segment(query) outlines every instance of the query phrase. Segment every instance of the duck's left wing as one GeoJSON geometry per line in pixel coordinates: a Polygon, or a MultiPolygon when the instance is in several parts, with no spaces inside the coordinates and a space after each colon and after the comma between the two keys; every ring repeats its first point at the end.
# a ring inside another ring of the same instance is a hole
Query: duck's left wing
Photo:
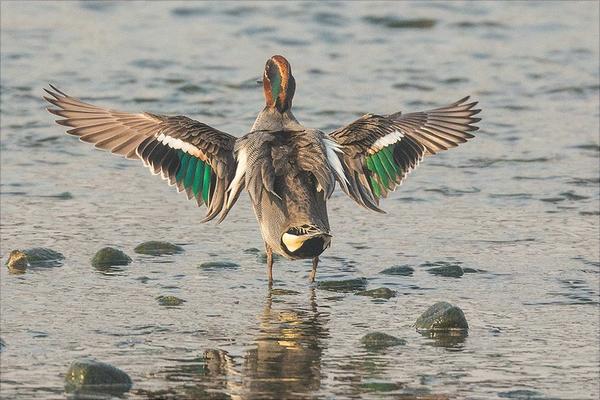
{"type": "Polygon", "coordinates": [[[333,132],[328,136],[338,144],[338,152],[347,182],[340,182],[343,190],[361,206],[380,212],[379,200],[401,184],[409,172],[421,162],[425,155],[432,155],[456,146],[474,137],[472,133],[478,129],[474,124],[481,119],[472,117],[481,111],[474,108],[478,102],[468,102],[469,96],[447,106],[427,111],[405,114],[397,113],[385,116],[372,114],[365,115],[352,123],[333,132]]]}
{"type": "Polygon", "coordinates": [[[213,219],[221,212],[221,221],[235,201],[227,202],[227,190],[235,174],[236,164],[233,152],[236,137],[184,116],[166,116],[147,113],[128,113],[99,107],[70,96],[51,86],[52,90],[44,90],[53,97],[43,97],[57,108],[49,108],[48,111],[63,118],[55,122],[72,128],[67,133],[79,137],[82,141],[94,144],[98,148],[132,159],[139,159],[156,175],[160,174],[171,185],[176,185],[179,192],[185,191],[189,200],[194,198],[198,205],[207,204],[207,213],[203,222],[213,219]]]}

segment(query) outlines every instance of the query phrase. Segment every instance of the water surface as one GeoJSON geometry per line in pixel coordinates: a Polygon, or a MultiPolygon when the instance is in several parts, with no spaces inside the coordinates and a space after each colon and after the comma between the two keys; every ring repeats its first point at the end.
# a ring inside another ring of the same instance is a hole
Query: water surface
{"type": "Polygon", "coordinates": [[[14,275],[1,268],[1,392],[2,398],[64,398],[63,377],[71,361],[87,355],[120,367],[132,376],[134,387],[126,398],[464,398],[597,399],[599,394],[599,125],[598,2],[544,2],[241,3],[1,2],[1,259],[13,249],[46,246],[66,254],[63,266],[14,275]],[[248,248],[263,248],[247,197],[243,196],[222,225],[200,224],[203,212],[136,163],[109,156],[66,136],[45,109],[41,88],[50,82],[83,99],[117,109],[187,115],[238,136],[247,132],[264,101],[257,82],[266,58],[279,53],[289,58],[297,81],[294,113],[306,125],[331,131],[367,112],[416,111],[449,103],[471,93],[481,103],[483,121],[477,138],[457,149],[426,160],[383,205],[387,216],[362,210],[338,190],[330,202],[333,245],[322,258],[318,280],[367,277],[368,288],[389,287],[399,295],[387,301],[311,288],[306,282],[310,266],[307,262],[277,261],[275,288],[294,292],[268,292],[263,262],[248,248]],[[468,337],[452,342],[420,336],[411,325],[427,307],[441,299],[462,307],[471,327],[468,337]],[[99,247],[117,246],[135,258],[131,266],[109,271],[92,269],[90,259],[99,247]],[[372,331],[382,331],[406,340],[408,345],[374,353],[362,349],[359,338],[372,331]],[[135,256],[132,248],[144,241],[160,239],[183,245],[185,253],[163,257],[135,256]],[[449,262],[480,271],[453,278],[429,274],[425,263],[449,262]],[[238,269],[200,270],[200,263],[225,259],[242,265],[238,269]],[[412,276],[385,276],[378,272],[395,264],[414,267],[412,276]],[[155,297],[172,294],[187,301],[178,308],[159,307],[155,297]]]}

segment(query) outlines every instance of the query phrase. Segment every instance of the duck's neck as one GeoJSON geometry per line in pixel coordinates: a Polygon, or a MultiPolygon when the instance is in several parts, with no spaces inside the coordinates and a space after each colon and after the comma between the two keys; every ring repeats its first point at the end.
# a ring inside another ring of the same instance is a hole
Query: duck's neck
{"type": "Polygon", "coordinates": [[[265,107],[258,115],[250,131],[295,131],[304,129],[295,117],[290,109],[289,109],[282,113],[275,108],[265,107]]]}

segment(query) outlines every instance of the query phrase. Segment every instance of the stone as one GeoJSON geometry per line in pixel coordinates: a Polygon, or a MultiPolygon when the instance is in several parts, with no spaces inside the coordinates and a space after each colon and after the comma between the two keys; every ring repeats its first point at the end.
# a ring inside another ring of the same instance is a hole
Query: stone
{"type": "Polygon", "coordinates": [[[34,248],[23,250],[14,250],[10,253],[6,264],[11,273],[24,273],[28,268],[45,267],[56,267],[61,266],[65,256],[58,252],[48,248],[43,248],[34,248]]]}
{"type": "Polygon", "coordinates": [[[416,321],[415,326],[418,331],[454,331],[458,330],[463,331],[467,331],[469,327],[465,316],[462,310],[458,307],[446,302],[438,302],[427,309],[416,321]]]}
{"type": "Polygon", "coordinates": [[[180,253],[184,251],[182,247],[168,242],[160,241],[148,241],[140,244],[134,248],[134,252],[140,254],[157,256],[164,255],[170,255],[180,253]]]}
{"type": "Polygon", "coordinates": [[[118,266],[127,265],[132,262],[132,259],[126,254],[122,251],[111,247],[106,247],[99,250],[93,257],[91,262],[93,267],[99,268],[113,266],[118,266]]]}
{"type": "Polygon", "coordinates": [[[380,274],[391,275],[409,276],[413,274],[414,270],[415,269],[407,265],[402,265],[400,266],[395,266],[385,269],[380,272],[380,274]]]}
{"type": "Polygon", "coordinates": [[[440,266],[429,269],[428,272],[431,274],[440,276],[458,278],[464,275],[464,271],[460,266],[456,264],[448,264],[446,265],[440,266]]]}
{"type": "Polygon", "coordinates": [[[211,270],[232,269],[236,269],[240,267],[240,265],[236,263],[227,261],[213,261],[209,262],[205,262],[199,265],[199,268],[207,270],[211,270]]]}
{"type": "Polygon", "coordinates": [[[379,350],[394,346],[406,345],[406,341],[402,339],[380,332],[373,332],[364,336],[361,340],[362,345],[368,350],[379,350]]]}
{"type": "Polygon", "coordinates": [[[158,302],[160,306],[174,307],[182,305],[182,304],[186,301],[175,296],[170,295],[162,296],[162,295],[157,297],[158,302]]]}
{"type": "Polygon", "coordinates": [[[352,292],[365,290],[367,285],[367,278],[355,278],[353,279],[342,280],[322,281],[317,282],[317,288],[330,291],[339,292],[352,292]]]}
{"type": "Polygon", "coordinates": [[[367,296],[378,299],[389,299],[396,296],[397,292],[390,289],[388,288],[383,287],[379,288],[357,292],[356,295],[365,296],[367,296]]]}
{"type": "Polygon", "coordinates": [[[132,380],[125,372],[109,364],[86,358],[74,361],[70,366],[65,377],[65,390],[68,392],[85,392],[108,393],[117,394],[126,392],[130,390],[132,386],[132,380]]]}
{"type": "Polygon", "coordinates": [[[301,294],[297,291],[286,289],[274,288],[270,290],[271,295],[296,295],[301,294]]]}

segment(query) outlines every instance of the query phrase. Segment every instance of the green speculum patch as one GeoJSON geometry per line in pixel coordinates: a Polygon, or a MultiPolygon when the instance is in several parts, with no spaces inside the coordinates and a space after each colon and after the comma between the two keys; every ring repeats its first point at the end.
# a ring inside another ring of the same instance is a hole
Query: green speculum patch
{"type": "Polygon", "coordinates": [[[377,152],[366,157],[366,167],[371,173],[369,180],[373,193],[376,197],[380,197],[385,188],[391,189],[395,184],[395,182],[401,177],[402,172],[394,160],[393,153],[394,145],[389,145],[377,152]]]}
{"type": "Polygon", "coordinates": [[[177,153],[180,160],[180,165],[176,174],[176,181],[183,184],[186,189],[191,189],[195,197],[201,195],[205,204],[208,203],[213,175],[212,169],[208,164],[182,150],[178,150],[177,153]]]}

